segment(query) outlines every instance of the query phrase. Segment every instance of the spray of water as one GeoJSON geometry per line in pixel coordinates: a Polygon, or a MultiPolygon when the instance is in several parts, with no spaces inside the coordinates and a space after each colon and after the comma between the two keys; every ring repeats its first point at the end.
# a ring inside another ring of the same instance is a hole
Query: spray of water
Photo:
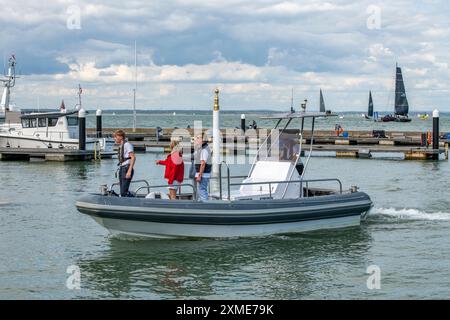
{"type": "Polygon", "coordinates": [[[393,208],[373,208],[370,213],[371,216],[379,215],[384,216],[391,217],[404,220],[422,220],[441,221],[445,221],[450,220],[450,212],[427,212],[416,209],[402,208],[403,209],[393,208]]]}

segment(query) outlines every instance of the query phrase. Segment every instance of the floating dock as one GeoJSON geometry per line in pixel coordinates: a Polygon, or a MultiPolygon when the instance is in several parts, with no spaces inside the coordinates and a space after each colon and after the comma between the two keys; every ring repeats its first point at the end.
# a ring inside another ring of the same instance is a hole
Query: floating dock
{"type": "MultiPolygon", "coordinates": [[[[393,158],[395,154],[406,160],[425,160],[448,159],[449,139],[440,139],[439,149],[434,149],[430,146],[423,146],[421,132],[412,132],[387,131],[375,137],[373,131],[348,131],[348,137],[337,137],[334,132],[329,130],[316,131],[314,138],[307,132],[303,135],[304,144],[309,144],[312,138],[314,142],[312,149],[314,155],[334,156],[338,158],[393,158]]],[[[0,160],[21,160],[68,161],[88,161],[100,158],[112,158],[116,152],[100,153],[91,150],[87,151],[45,148],[33,149],[24,149],[0,148],[0,160]]],[[[180,128],[165,128],[159,131],[155,128],[137,128],[134,133],[131,129],[125,130],[128,138],[134,145],[136,152],[170,152],[170,141],[173,131],[180,128]]],[[[223,149],[224,154],[246,155],[252,152],[249,148],[249,141],[260,144],[264,138],[256,135],[243,137],[241,129],[224,129],[221,134],[225,135],[222,142],[229,142],[223,149]]],[[[193,129],[183,129],[187,134],[182,138],[187,144],[194,133],[193,129]]],[[[104,136],[111,135],[115,129],[107,128],[102,130],[104,136]]],[[[94,135],[96,129],[87,129],[87,135],[94,135]]],[[[298,134],[298,130],[290,130],[289,134],[298,134]]]]}
{"type": "MultiPolygon", "coordinates": [[[[407,131],[403,132],[399,131],[348,131],[348,137],[336,136],[335,132],[330,130],[322,130],[316,132],[313,138],[307,131],[303,136],[304,143],[309,144],[312,138],[314,139],[314,144],[312,150],[315,155],[326,153],[330,156],[334,156],[338,158],[373,158],[393,158],[392,154],[397,154],[406,160],[429,160],[444,159],[448,160],[448,146],[450,141],[447,139],[440,139],[439,149],[433,149],[432,146],[425,146],[421,132],[407,131]]],[[[130,128],[127,133],[127,137],[133,144],[138,152],[170,152],[170,141],[173,132],[180,128],[165,128],[158,132],[156,128],[138,128],[133,133],[130,128]]],[[[248,145],[249,139],[254,139],[260,144],[263,138],[256,136],[247,136],[243,139],[242,131],[238,129],[223,129],[222,135],[229,134],[223,138],[223,142],[233,142],[223,150],[223,154],[245,154],[249,149],[248,145]]],[[[194,133],[193,129],[183,129],[192,137],[194,133]]],[[[113,129],[103,129],[104,134],[112,134],[113,129]]],[[[298,130],[289,130],[289,134],[298,134],[298,130]]],[[[88,129],[88,133],[93,133],[93,129],[88,129]]]]}

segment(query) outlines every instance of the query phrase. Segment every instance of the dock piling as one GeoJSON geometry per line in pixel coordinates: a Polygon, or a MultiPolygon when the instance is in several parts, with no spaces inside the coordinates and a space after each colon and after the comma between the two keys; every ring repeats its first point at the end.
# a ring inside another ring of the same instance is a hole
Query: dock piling
{"type": "Polygon", "coordinates": [[[84,109],[80,109],[78,113],[79,125],[79,150],[83,150],[82,151],[86,150],[86,112],[84,109]]]}
{"type": "MultiPolygon", "coordinates": [[[[439,150],[439,112],[437,109],[433,111],[433,150],[439,150]]],[[[438,160],[439,158],[439,153],[436,153],[433,158],[434,160],[438,160]]]]}
{"type": "Polygon", "coordinates": [[[246,116],[245,114],[241,114],[241,129],[244,133],[246,130],[246,116]]]}
{"type": "Polygon", "coordinates": [[[99,108],[96,112],[96,137],[98,138],[102,138],[102,110],[100,109],[99,108]]]}

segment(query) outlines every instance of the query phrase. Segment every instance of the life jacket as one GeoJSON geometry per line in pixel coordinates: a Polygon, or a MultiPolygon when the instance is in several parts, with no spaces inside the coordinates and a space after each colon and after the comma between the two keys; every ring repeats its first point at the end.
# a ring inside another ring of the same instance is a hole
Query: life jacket
{"type": "Polygon", "coordinates": [[[201,148],[195,151],[194,157],[196,172],[200,172],[201,162],[201,153],[203,150],[207,150],[208,154],[208,159],[207,157],[206,164],[204,169],[204,173],[210,173],[211,171],[212,166],[211,165],[211,152],[207,142],[204,142],[201,147],[201,148]]]}
{"type": "Polygon", "coordinates": [[[126,161],[131,159],[131,157],[125,157],[124,154],[124,145],[129,142],[124,142],[119,146],[118,153],[118,157],[119,161],[118,166],[120,166],[126,161]]]}

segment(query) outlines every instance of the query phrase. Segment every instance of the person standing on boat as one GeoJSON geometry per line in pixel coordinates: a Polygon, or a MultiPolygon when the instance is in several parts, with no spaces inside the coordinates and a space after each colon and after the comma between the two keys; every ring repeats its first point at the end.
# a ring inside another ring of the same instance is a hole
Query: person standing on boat
{"type": "Polygon", "coordinates": [[[129,189],[134,173],[134,167],[136,159],[133,146],[130,142],[126,141],[126,136],[124,130],[117,130],[114,134],[115,143],[119,145],[118,155],[119,161],[119,173],[120,195],[121,197],[125,197],[130,196],[129,189]]]}
{"type": "Polygon", "coordinates": [[[203,201],[208,200],[209,195],[208,190],[209,181],[211,176],[211,152],[209,147],[207,141],[205,141],[205,133],[196,137],[195,142],[194,160],[195,168],[195,180],[198,184],[198,191],[199,199],[203,201]]]}
{"type": "Polygon", "coordinates": [[[184,177],[184,164],[182,156],[182,151],[178,141],[172,141],[170,147],[171,145],[171,153],[167,156],[166,160],[157,160],[156,163],[158,165],[163,165],[166,167],[165,170],[164,178],[168,180],[169,198],[172,200],[176,200],[177,191],[180,187],[180,185],[183,181],[184,177]]]}

